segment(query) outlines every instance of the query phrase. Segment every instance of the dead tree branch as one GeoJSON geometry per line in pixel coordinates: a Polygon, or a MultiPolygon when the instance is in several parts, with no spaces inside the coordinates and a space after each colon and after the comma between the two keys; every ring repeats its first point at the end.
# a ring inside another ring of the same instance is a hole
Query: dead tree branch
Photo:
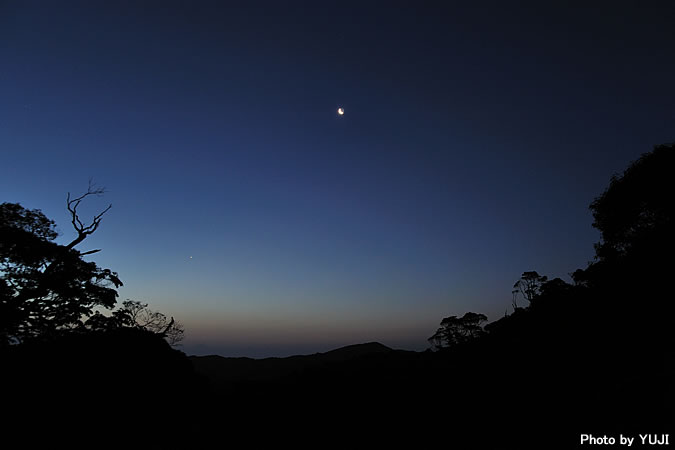
{"type": "MultiPolygon", "coordinates": [[[[105,188],[96,187],[90,178],[87,192],[76,198],[71,199],[71,194],[68,192],[67,199],[67,206],[68,210],[71,214],[71,223],[78,234],[76,238],[65,247],[71,249],[80,243],[88,236],[94,233],[101,223],[102,217],[112,207],[112,203],[100,213],[94,217],[92,223],[85,226],[80,219],[77,210],[80,204],[86,197],[94,195],[99,196],[105,193],[105,188]]],[[[94,253],[99,250],[92,251],[86,252],[82,254],[89,254],[94,253]]]]}

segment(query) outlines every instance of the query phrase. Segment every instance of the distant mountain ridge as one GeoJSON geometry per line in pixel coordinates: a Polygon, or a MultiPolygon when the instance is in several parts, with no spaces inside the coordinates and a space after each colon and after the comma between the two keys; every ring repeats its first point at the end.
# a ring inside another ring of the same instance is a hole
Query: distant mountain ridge
{"type": "Polygon", "coordinates": [[[282,358],[274,357],[259,359],[244,357],[225,357],[216,355],[202,356],[189,356],[197,372],[208,378],[215,389],[222,388],[232,383],[245,382],[272,381],[299,374],[307,370],[331,364],[340,363],[374,355],[402,351],[394,350],[378,342],[365,343],[346,346],[323,353],[318,353],[307,355],[296,355],[282,358]]]}

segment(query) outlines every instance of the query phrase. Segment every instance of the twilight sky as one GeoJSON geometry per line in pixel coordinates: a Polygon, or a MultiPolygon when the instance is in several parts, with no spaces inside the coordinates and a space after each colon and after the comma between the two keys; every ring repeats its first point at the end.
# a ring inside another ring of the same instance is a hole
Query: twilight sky
{"type": "Polygon", "coordinates": [[[597,237],[587,205],[607,186],[610,177],[656,144],[675,141],[675,6],[668,2],[534,3],[418,2],[233,2],[49,1],[0,1],[0,200],[40,209],[59,224],[63,243],[73,238],[64,201],[66,194],[86,191],[89,176],[109,190],[106,196],[83,205],[85,218],[114,203],[97,232],[79,247],[104,249],[92,259],[118,272],[125,284],[119,298],[140,300],[184,323],[187,336],[182,349],[188,353],[260,357],[324,351],[344,345],[375,340],[396,348],[423,350],[442,318],[475,310],[495,320],[510,307],[512,285],[526,269],[564,278],[591,259],[597,237]]]}

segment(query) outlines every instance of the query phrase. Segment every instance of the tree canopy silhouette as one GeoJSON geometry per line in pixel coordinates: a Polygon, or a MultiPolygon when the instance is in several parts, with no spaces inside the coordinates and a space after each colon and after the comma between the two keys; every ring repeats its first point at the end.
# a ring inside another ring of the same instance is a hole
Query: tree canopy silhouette
{"type": "Polygon", "coordinates": [[[434,335],[427,340],[436,348],[445,348],[464,343],[481,336],[484,334],[482,324],[487,321],[487,317],[483,314],[471,312],[468,312],[460,318],[453,316],[447,317],[442,320],[440,326],[434,335]]]}
{"type": "Polygon", "coordinates": [[[542,285],[548,281],[547,276],[541,276],[535,271],[527,271],[522,274],[520,279],[514,284],[512,293],[513,297],[512,303],[514,310],[518,308],[517,303],[517,297],[520,293],[530,304],[535,299],[540,292],[542,285]]]}
{"type": "Polygon", "coordinates": [[[55,230],[55,223],[38,210],[28,210],[18,204],[4,203],[0,206],[0,345],[16,344],[32,340],[51,339],[68,330],[104,332],[110,332],[123,328],[134,328],[152,333],[166,339],[172,345],[176,345],[183,339],[184,327],[174,320],[138,301],[128,300],[108,317],[95,308],[113,309],[118,295],[116,289],[123,285],[116,272],[98,267],[94,262],[83,261],[83,256],[90,255],[101,250],[79,251],[74,248],[97,230],[105,213],[110,209],[111,205],[95,216],[90,224],[85,225],[80,218],[77,209],[83,200],[89,196],[104,194],[104,189],[95,187],[91,182],[86,193],[76,198],[67,197],[67,208],[71,215],[71,222],[78,236],[67,245],[60,245],[53,241],[59,236],[55,230]]]}
{"type": "Polygon", "coordinates": [[[594,200],[590,206],[594,219],[593,226],[601,232],[602,242],[595,245],[598,259],[626,256],[636,249],[647,248],[651,251],[654,244],[661,246],[667,243],[672,244],[673,219],[675,208],[671,193],[675,187],[672,171],[675,166],[675,144],[663,144],[655,147],[652,152],[644,154],[627,168],[622,175],[614,175],[604,193],[594,200]]]}
{"type": "Polygon", "coordinates": [[[155,334],[165,338],[170,345],[177,345],[184,338],[184,327],[180,323],[175,321],[173,317],[169,320],[164,314],[150,309],[147,304],[142,303],[138,301],[127,300],[122,303],[122,308],[116,310],[109,316],[104,315],[97,311],[84,323],[85,327],[94,331],[111,331],[126,327],[135,328],[155,334]]]}
{"type": "MultiPolygon", "coordinates": [[[[55,223],[37,209],[31,210],[15,203],[0,203],[0,362],[4,370],[0,374],[0,385],[7,391],[3,397],[3,406],[15,419],[6,428],[19,434],[36,433],[52,438],[67,435],[70,442],[73,433],[99,439],[99,431],[92,420],[108,423],[118,420],[121,410],[128,422],[143,427],[128,427],[122,433],[128,442],[149,430],[168,429],[168,416],[151,411],[156,401],[148,403],[147,399],[160,393],[168,397],[164,410],[174,414],[184,409],[195,410],[196,393],[202,385],[186,355],[170,346],[180,342],[184,329],[175,320],[148,308],[147,304],[128,300],[109,314],[100,311],[115,308],[121,281],[116,273],[83,258],[101,250],[79,251],[77,247],[98,229],[110,205],[88,222],[81,219],[78,209],[84,200],[104,192],[90,183],[87,192],[79,197],[68,196],[66,205],[77,236],[66,245],[56,242],[55,223]],[[129,399],[138,400],[129,408],[129,399]],[[151,383],[147,390],[143,383],[151,383]]],[[[197,423],[187,418],[184,423],[197,423]]]]}
{"type": "Polygon", "coordinates": [[[67,206],[72,216],[72,221],[78,236],[66,246],[55,242],[57,235],[54,222],[46,217],[39,209],[29,210],[19,204],[7,203],[0,204],[0,344],[4,345],[53,336],[64,330],[77,328],[83,326],[83,319],[91,315],[96,307],[113,308],[118,294],[116,289],[122,285],[117,273],[100,267],[94,262],[85,261],[82,257],[99,250],[81,252],[74,248],[98,228],[102,216],[110,207],[94,217],[91,224],[85,225],[78,216],[77,208],[86,197],[101,194],[104,190],[96,188],[90,183],[88,191],[83,195],[72,200],[69,194],[67,206]]]}
{"type": "Polygon", "coordinates": [[[602,334],[608,335],[614,334],[616,341],[621,343],[623,354],[630,348],[634,355],[660,351],[675,342],[672,331],[675,326],[675,304],[667,299],[667,293],[672,290],[672,274],[675,269],[672,256],[675,251],[675,235],[673,231],[675,207],[671,194],[674,183],[672,174],[675,167],[675,144],[658,145],[635,161],[620,175],[613,176],[606,190],[589,205],[594,217],[593,226],[601,232],[601,241],[595,245],[596,257],[586,268],[575,271],[573,277],[578,286],[586,287],[585,296],[592,300],[585,303],[587,316],[603,320],[602,334]],[[630,334],[621,331],[627,329],[634,331],[630,334]]]}

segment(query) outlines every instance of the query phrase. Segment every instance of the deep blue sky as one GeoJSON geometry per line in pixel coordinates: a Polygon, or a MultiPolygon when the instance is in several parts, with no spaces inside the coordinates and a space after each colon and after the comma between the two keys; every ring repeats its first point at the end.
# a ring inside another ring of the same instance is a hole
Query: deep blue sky
{"type": "Polygon", "coordinates": [[[139,300],[182,321],[187,328],[186,353],[259,356],[275,356],[328,350],[337,346],[376,340],[393,347],[421,350],[443,317],[476,311],[497,319],[510,305],[511,286],[525,269],[563,278],[590,260],[597,237],[587,205],[605,188],[610,177],[656,144],[675,141],[675,8],[671,2],[599,3],[484,3],[477,7],[415,2],[240,2],[15,2],[0,2],[0,199],[39,209],[58,222],[64,243],[73,236],[65,208],[65,193],[85,191],[89,176],[110,190],[105,197],[88,203],[87,215],[114,203],[98,231],[81,248],[104,248],[94,260],[118,272],[125,283],[119,296],[139,300]]]}

